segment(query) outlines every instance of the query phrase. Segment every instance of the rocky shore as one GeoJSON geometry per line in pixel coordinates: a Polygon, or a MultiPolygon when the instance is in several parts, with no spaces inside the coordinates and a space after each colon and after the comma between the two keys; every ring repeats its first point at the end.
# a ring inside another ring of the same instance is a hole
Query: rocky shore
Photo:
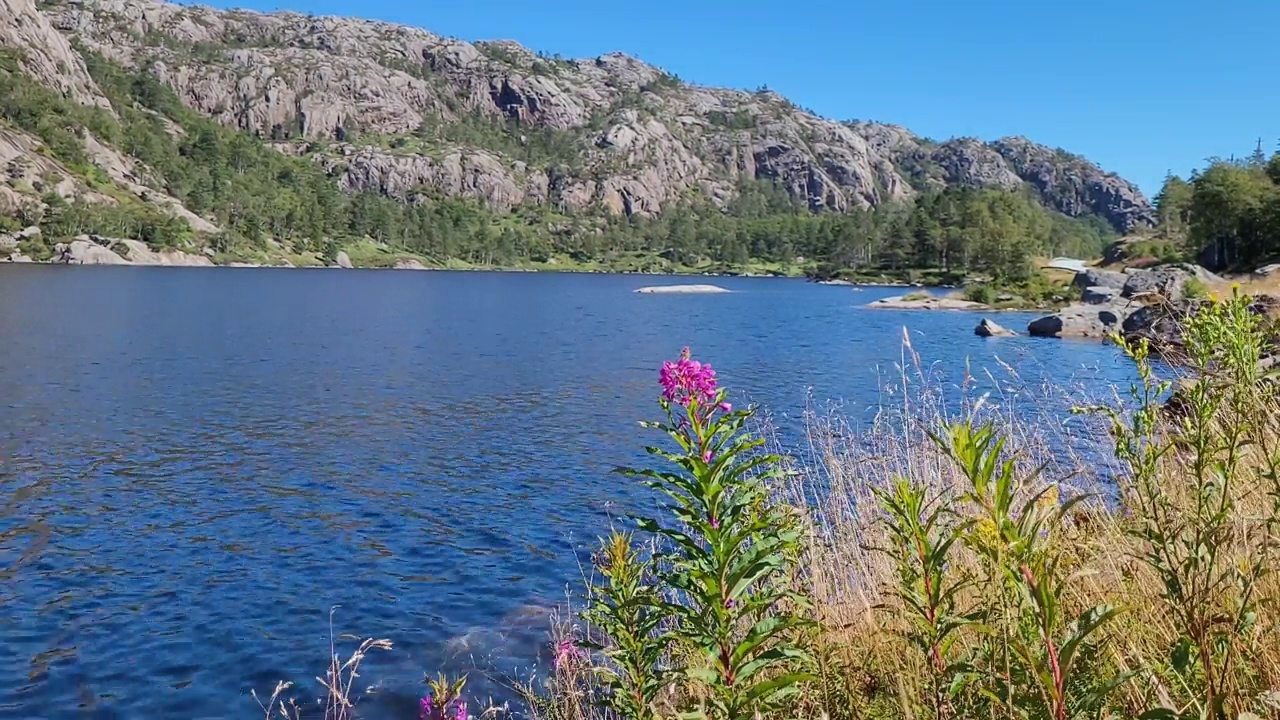
{"type": "Polygon", "coordinates": [[[1129,325],[1141,322],[1147,315],[1142,313],[1148,306],[1183,302],[1197,284],[1201,289],[1209,284],[1222,282],[1221,278],[1199,266],[1179,264],[1145,269],[1131,269],[1120,271],[1089,268],[1076,274],[1072,284],[1080,293],[1081,300],[1056,312],[1033,320],[1028,326],[1028,334],[1039,337],[1105,338],[1129,325]]]}

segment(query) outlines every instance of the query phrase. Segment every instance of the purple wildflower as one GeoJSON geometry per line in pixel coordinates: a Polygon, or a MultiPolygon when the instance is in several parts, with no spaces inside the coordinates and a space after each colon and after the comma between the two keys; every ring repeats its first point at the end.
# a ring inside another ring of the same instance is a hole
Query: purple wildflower
{"type": "Polygon", "coordinates": [[[712,459],[713,455],[712,451],[709,449],[704,451],[702,458],[705,463],[710,463],[712,459]]]}
{"type": "Polygon", "coordinates": [[[467,705],[465,701],[459,701],[456,708],[455,720],[468,720],[467,705]]]}
{"type": "Polygon", "coordinates": [[[663,397],[669,402],[676,403],[687,407],[692,400],[701,404],[712,401],[715,397],[717,386],[716,374],[710,365],[691,359],[689,348],[682,348],[680,359],[674,362],[665,361],[660,371],[660,383],[663,389],[663,397]]]}
{"type": "Polygon", "coordinates": [[[553,667],[558,670],[569,665],[585,658],[585,653],[577,645],[573,640],[565,639],[556,644],[553,662],[553,667]]]}
{"type": "Polygon", "coordinates": [[[728,413],[732,412],[733,407],[731,403],[726,402],[722,402],[719,404],[719,408],[723,413],[728,413]]]}
{"type": "Polygon", "coordinates": [[[431,696],[429,695],[420,699],[419,704],[419,720],[434,720],[433,715],[433,705],[431,696]]]}
{"type": "Polygon", "coordinates": [[[710,517],[709,520],[710,527],[714,529],[720,529],[720,521],[714,517],[710,517]]]}

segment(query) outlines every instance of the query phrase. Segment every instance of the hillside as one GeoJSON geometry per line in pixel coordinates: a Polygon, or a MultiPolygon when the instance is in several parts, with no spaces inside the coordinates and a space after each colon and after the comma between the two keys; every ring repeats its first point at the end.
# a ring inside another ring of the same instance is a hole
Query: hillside
{"type": "MultiPolygon", "coordinates": [[[[505,254],[532,255],[531,242],[590,255],[608,247],[611,227],[631,227],[643,219],[714,209],[743,217],[743,204],[762,204],[761,214],[847,215],[878,208],[907,206],[919,197],[962,188],[1013,192],[1058,215],[1121,233],[1153,225],[1155,212],[1135,186],[1084,159],[1022,139],[929,141],[895,125],[825,120],[764,89],[755,92],[699,87],[622,53],[574,60],[545,56],[510,42],[470,43],[403,26],[355,19],[219,10],[147,0],[52,1],[0,0],[0,45],[4,47],[9,103],[0,132],[0,202],[6,215],[50,217],[51,194],[73,205],[146,207],[101,228],[186,244],[212,236],[221,250],[244,240],[323,243],[339,236],[367,236],[385,242],[422,234],[427,227],[461,226],[460,213],[484,218],[482,244],[507,235],[505,254]],[[366,206],[332,218],[315,209],[354,201],[333,199],[336,190],[366,206]],[[289,201],[258,208],[282,186],[290,191],[289,201]],[[148,216],[154,210],[187,226],[178,230],[148,216]],[[230,167],[231,177],[212,177],[209,165],[230,167]],[[378,229],[383,215],[396,215],[392,230],[378,229]]],[[[423,252],[455,256],[458,250],[442,239],[423,252]]]]}

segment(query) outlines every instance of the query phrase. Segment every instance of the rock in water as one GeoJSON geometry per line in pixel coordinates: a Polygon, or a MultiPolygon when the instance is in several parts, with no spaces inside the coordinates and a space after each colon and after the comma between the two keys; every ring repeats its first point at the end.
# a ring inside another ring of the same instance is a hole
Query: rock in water
{"type": "Polygon", "coordinates": [[[336,266],[340,268],[352,269],[353,265],[348,255],[345,251],[339,251],[336,256],[335,261],[336,266]]]}
{"type": "Polygon", "coordinates": [[[1016,336],[1017,333],[1002,326],[989,319],[984,318],[974,330],[975,334],[982,337],[1007,337],[1016,336]]]}
{"type": "Polygon", "coordinates": [[[992,309],[988,305],[981,303],[956,298],[925,295],[919,296],[906,295],[889,297],[869,303],[866,307],[871,308],[903,310],[943,310],[976,311],[992,309]]]}
{"type": "Polygon", "coordinates": [[[718,286],[706,284],[690,284],[687,285],[648,286],[637,289],[633,292],[645,294],[710,294],[727,293],[731,291],[718,286]]]}

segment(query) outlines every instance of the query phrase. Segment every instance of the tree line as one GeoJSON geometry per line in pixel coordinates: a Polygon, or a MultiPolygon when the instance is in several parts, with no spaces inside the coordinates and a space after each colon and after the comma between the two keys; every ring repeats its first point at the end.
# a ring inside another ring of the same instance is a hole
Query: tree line
{"type": "Polygon", "coordinates": [[[1243,158],[1213,158],[1204,169],[1192,172],[1187,180],[1170,173],[1155,199],[1159,220],[1156,237],[1164,241],[1169,255],[1185,259],[1194,259],[1213,269],[1250,270],[1263,263],[1280,257],[1280,150],[1268,158],[1259,143],[1253,153],[1243,158]]]}

